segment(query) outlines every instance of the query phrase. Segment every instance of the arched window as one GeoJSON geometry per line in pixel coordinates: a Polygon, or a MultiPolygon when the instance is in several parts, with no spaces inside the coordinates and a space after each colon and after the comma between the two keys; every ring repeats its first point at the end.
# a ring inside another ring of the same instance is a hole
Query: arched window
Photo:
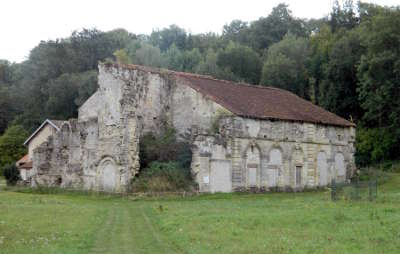
{"type": "Polygon", "coordinates": [[[282,165],[282,155],[280,150],[275,148],[270,151],[270,163],[268,164],[273,165],[282,165]]]}

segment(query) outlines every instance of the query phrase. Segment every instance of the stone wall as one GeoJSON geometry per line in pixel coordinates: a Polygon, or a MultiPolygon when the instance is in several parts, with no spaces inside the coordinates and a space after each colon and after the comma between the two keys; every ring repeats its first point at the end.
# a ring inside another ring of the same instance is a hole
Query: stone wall
{"type": "Polygon", "coordinates": [[[79,118],[65,121],[61,129],[34,151],[33,168],[35,175],[32,185],[58,185],[64,187],[120,192],[128,190],[132,179],[139,171],[139,139],[143,134],[151,131],[157,133],[168,124],[176,129],[179,137],[193,143],[192,171],[201,191],[230,191],[243,188],[300,188],[325,185],[334,177],[344,180],[354,164],[353,155],[354,129],[292,122],[251,120],[233,116],[231,112],[185,84],[169,72],[99,65],[99,90],[89,98],[79,110],[79,118]],[[344,174],[342,169],[338,177],[339,167],[345,167],[344,174]]]}
{"type": "Polygon", "coordinates": [[[54,135],[54,134],[56,131],[54,127],[49,124],[46,124],[35,136],[33,139],[31,139],[28,145],[28,154],[29,160],[32,160],[33,156],[33,150],[37,147],[42,143],[46,141],[48,137],[54,135]]]}
{"type": "Polygon", "coordinates": [[[222,186],[216,191],[228,191],[255,188],[259,189],[298,190],[328,185],[333,178],[343,182],[350,177],[354,169],[354,152],[355,132],[354,128],[347,128],[317,125],[308,123],[246,119],[235,117],[225,117],[219,121],[219,130],[217,135],[200,135],[196,137],[193,161],[193,169],[201,191],[215,191],[215,187],[210,179],[214,172],[219,170],[221,164],[229,164],[226,175],[230,175],[232,179],[232,189],[227,186],[222,186]]]}

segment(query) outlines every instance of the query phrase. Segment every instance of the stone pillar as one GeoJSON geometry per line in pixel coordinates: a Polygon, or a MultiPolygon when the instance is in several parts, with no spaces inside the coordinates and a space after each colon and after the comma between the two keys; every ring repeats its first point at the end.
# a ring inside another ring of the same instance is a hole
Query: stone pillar
{"type": "Polygon", "coordinates": [[[315,141],[316,129],[314,124],[306,124],[306,138],[308,142],[306,145],[306,157],[307,175],[306,182],[305,180],[305,185],[310,187],[314,187],[316,182],[316,167],[315,162],[316,146],[317,145],[310,143],[315,141]]]}
{"type": "Polygon", "coordinates": [[[243,185],[242,163],[241,152],[241,143],[240,139],[234,138],[232,138],[232,185],[233,189],[240,187],[243,185]]]}

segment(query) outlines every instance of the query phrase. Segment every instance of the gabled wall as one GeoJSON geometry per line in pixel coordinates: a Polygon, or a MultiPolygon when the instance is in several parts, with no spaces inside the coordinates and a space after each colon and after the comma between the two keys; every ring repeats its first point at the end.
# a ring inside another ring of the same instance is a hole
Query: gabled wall
{"type": "Polygon", "coordinates": [[[28,152],[29,160],[32,160],[33,156],[33,150],[39,146],[41,144],[46,141],[48,137],[54,135],[54,134],[56,131],[56,129],[52,126],[49,124],[44,125],[41,130],[29,141],[28,148],[28,152]]]}

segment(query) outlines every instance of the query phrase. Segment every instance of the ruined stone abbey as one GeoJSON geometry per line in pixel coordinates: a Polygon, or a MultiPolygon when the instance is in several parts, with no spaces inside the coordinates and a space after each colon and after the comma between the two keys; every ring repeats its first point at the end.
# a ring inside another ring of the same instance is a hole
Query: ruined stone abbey
{"type": "Polygon", "coordinates": [[[328,185],[332,179],[343,182],[350,177],[354,169],[354,153],[355,131],[354,124],[327,111],[287,91],[275,88],[239,84],[206,76],[184,73],[133,65],[100,64],[98,81],[99,85],[98,91],[89,98],[79,110],[79,118],[59,123],[57,130],[32,152],[32,185],[60,186],[81,189],[120,192],[128,191],[132,179],[139,173],[139,141],[141,136],[148,132],[158,132],[167,123],[175,128],[180,138],[192,143],[192,174],[201,192],[226,192],[254,188],[265,190],[277,189],[282,190],[312,188],[328,185]]]}

